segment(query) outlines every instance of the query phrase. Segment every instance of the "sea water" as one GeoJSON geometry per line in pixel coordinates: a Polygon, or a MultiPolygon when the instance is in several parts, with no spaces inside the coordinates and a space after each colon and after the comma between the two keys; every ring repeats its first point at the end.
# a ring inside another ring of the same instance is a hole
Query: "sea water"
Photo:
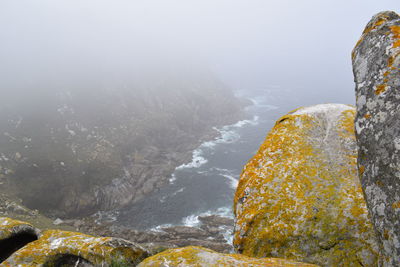
{"type": "Polygon", "coordinates": [[[232,208],[234,195],[242,168],[246,163],[256,152],[277,119],[288,111],[288,107],[282,107],[282,102],[273,98],[274,92],[268,87],[257,90],[236,92],[239,97],[246,97],[254,103],[246,108],[249,118],[220,128],[214,128],[219,132],[219,136],[213,140],[205,142],[193,151],[191,161],[176,168],[175,172],[169,178],[169,184],[150,194],[146,198],[119,212],[116,219],[119,224],[137,229],[146,230],[150,229],[157,230],[163,227],[178,225],[195,226],[199,225],[199,216],[216,214],[233,218],[232,208]]]}

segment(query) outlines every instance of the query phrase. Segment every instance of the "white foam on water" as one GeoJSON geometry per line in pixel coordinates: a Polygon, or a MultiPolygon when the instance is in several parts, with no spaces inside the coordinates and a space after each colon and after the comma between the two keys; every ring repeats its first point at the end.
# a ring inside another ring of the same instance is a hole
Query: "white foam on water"
{"type": "Polygon", "coordinates": [[[239,121],[236,123],[232,125],[231,126],[231,127],[242,128],[244,126],[249,124],[254,126],[258,124],[259,122],[259,116],[255,115],[254,117],[253,115],[253,119],[249,120],[248,119],[239,121]]]}
{"type": "Polygon", "coordinates": [[[186,226],[193,227],[199,226],[200,222],[198,218],[199,217],[203,216],[218,215],[223,217],[234,218],[232,210],[230,207],[220,207],[220,208],[213,210],[211,210],[204,212],[190,215],[182,219],[182,224],[186,226]]]}
{"type": "Polygon", "coordinates": [[[164,203],[167,198],[176,196],[178,194],[184,191],[185,187],[183,187],[169,195],[164,196],[158,200],[162,203],[164,203]]]}
{"type": "MultiPolygon", "coordinates": [[[[192,161],[186,164],[183,164],[177,167],[176,170],[180,170],[188,168],[198,168],[207,163],[208,161],[203,155],[205,150],[210,150],[214,149],[217,144],[228,144],[237,142],[241,137],[237,131],[238,128],[241,128],[247,125],[251,125],[254,126],[259,124],[259,116],[255,115],[252,119],[248,119],[239,121],[233,124],[224,126],[220,128],[214,127],[212,128],[221,134],[213,140],[204,142],[196,149],[192,152],[192,161]]],[[[175,181],[173,178],[171,182],[175,181]]]]}
{"type": "Polygon", "coordinates": [[[231,175],[225,174],[221,174],[222,176],[226,178],[230,181],[230,185],[232,189],[236,189],[238,185],[238,181],[239,183],[238,179],[237,179],[231,175]]]}
{"type": "Polygon", "coordinates": [[[230,181],[230,185],[232,189],[236,189],[238,185],[239,179],[239,175],[234,174],[234,171],[222,168],[215,167],[210,170],[214,170],[220,173],[218,173],[218,174],[226,178],[230,181]]]}
{"type": "Polygon", "coordinates": [[[203,152],[200,145],[200,147],[192,152],[192,161],[186,164],[183,164],[177,167],[176,170],[179,170],[187,168],[198,168],[208,162],[207,159],[206,159],[202,156],[203,152]]]}
{"type": "Polygon", "coordinates": [[[150,229],[150,231],[159,232],[163,232],[163,228],[167,228],[172,227],[174,226],[171,224],[163,224],[158,226],[157,226],[150,229]]]}
{"type": "Polygon", "coordinates": [[[199,219],[197,218],[201,215],[196,215],[192,214],[194,215],[190,215],[182,219],[182,221],[183,225],[191,227],[195,227],[199,225],[200,223],[199,219]]]}
{"type": "Polygon", "coordinates": [[[175,174],[173,173],[170,178],[169,180],[170,184],[174,184],[174,182],[175,182],[177,178],[175,174]]]}
{"type": "Polygon", "coordinates": [[[233,230],[228,228],[225,226],[220,226],[219,229],[222,230],[222,234],[227,243],[231,245],[233,244],[233,230]]]}

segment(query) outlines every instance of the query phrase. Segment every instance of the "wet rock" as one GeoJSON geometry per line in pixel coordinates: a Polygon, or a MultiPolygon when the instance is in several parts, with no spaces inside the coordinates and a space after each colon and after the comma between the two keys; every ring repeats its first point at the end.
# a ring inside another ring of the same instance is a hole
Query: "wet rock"
{"type": "Polygon", "coordinates": [[[212,215],[208,216],[199,216],[198,218],[200,222],[204,225],[215,226],[220,226],[224,225],[228,226],[233,225],[234,221],[234,220],[230,218],[217,215],[212,215]]]}
{"type": "Polygon", "coordinates": [[[352,54],[354,75],[356,86],[357,114],[355,123],[357,142],[359,147],[358,164],[360,179],[371,215],[380,240],[382,255],[382,264],[386,266],[398,266],[400,257],[400,112],[399,108],[400,98],[400,16],[393,12],[383,12],[374,16],[367,25],[359,41],[355,47],[352,54]]]}
{"type": "Polygon", "coordinates": [[[201,229],[193,227],[183,226],[177,226],[173,227],[170,227],[161,229],[164,231],[173,235],[178,235],[184,237],[182,238],[201,237],[207,236],[207,232],[201,229]]]}
{"type": "Polygon", "coordinates": [[[147,251],[138,245],[121,239],[106,237],[95,237],[79,233],[55,230],[47,230],[41,234],[38,240],[29,243],[12,254],[2,265],[6,267],[17,266],[61,266],[56,264],[72,262],[80,263],[80,266],[107,266],[114,262],[125,262],[130,265],[136,264],[147,257],[147,251]]]}
{"type": "Polygon", "coordinates": [[[252,266],[256,267],[275,266],[317,266],[311,264],[301,263],[283,259],[269,258],[258,259],[236,254],[223,254],[201,247],[192,246],[168,250],[148,258],[139,264],[138,267],[176,266],[199,267],[235,266],[239,267],[252,266]]]}
{"type": "Polygon", "coordinates": [[[248,163],[243,170],[235,196],[234,208],[236,219],[234,237],[234,246],[237,251],[251,257],[280,257],[318,264],[325,266],[376,266],[377,258],[377,243],[358,178],[356,165],[357,151],[353,125],[355,110],[352,106],[337,104],[324,104],[298,109],[279,119],[256,154],[248,163]]]}

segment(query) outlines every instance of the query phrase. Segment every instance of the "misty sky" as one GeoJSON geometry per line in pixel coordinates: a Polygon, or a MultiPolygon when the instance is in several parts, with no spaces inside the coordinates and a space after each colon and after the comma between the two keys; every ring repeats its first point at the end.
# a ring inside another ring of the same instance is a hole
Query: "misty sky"
{"type": "Polygon", "coordinates": [[[339,102],[354,103],[354,89],[350,53],[366,24],[375,13],[385,10],[400,12],[400,0],[251,0],[195,0],[158,0],[124,0],[0,0],[0,90],[4,91],[11,84],[31,85],[38,81],[45,83],[47,79],[63,77],[69,80],[80,75],[133,76],[149,70],[163,71],[167,68],[209,68],[235,89],[246,89],[270,87],[293,90],[293,97],[307,98],[307,103],[339,102]]]}

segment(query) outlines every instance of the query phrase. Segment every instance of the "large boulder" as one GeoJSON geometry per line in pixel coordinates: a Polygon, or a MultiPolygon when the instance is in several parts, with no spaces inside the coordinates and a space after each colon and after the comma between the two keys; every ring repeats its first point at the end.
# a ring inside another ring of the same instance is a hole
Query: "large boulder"
{"type": "Polygon", "coordinates": [[[1,266],[9,267],[16,266],[22,266],[27,267],[32,266],[108,266],[119,262],[127,264],[130,266],[138,263],[148,256],[148,252],[140,246],[134,243],[121,239],[109,237],[94,237],[80,233],[57,230],[48,230],[41,233],[30,225],[26,223],[6,218],[0,218],[0,260],[1,266]]]}
{"type": "Polygon", "coordinates": [[[377,244],[372,225],[370,221],[357,174],[356,160],[357,152],[353,125],[355,113],[354,107],[340,104],[322,104],[295,110],[279,119],[256,154],[247,164],[243,170],[235,196],[234,210],[236,217],[234,237],[234,247],[238,252],[248,256],[261,257],[280,257],[329,266],[374,266],[377,261],[377,244]]]}
{"type": "Polygon", "coordinates": [[[361,183],[372,218],[380,240],[383,264],[389,266],[398,266],[400,257],[400,108],[400,16],[393,12],[383,12],[374,16],[365,29],[362,36],[353,51],[353,68],[356,86],[357,114],[355,122],[357,142],[359,147],[358,164],[361,183]]]}
{"type": "Polygon", "coordinates": [[[192,246],[168,250],[153,256],[146,259],[137,266],[140,267],[150,267],[173,266],[198,267],[227,266],[242,267],[251,266],[255,267],[278,266],[314,266],[316,265],[301,263],[283,259],[271,258],[258,259],[236,254],[226,254],[218,253],[209,249],[199,247],[192,246]]]}

